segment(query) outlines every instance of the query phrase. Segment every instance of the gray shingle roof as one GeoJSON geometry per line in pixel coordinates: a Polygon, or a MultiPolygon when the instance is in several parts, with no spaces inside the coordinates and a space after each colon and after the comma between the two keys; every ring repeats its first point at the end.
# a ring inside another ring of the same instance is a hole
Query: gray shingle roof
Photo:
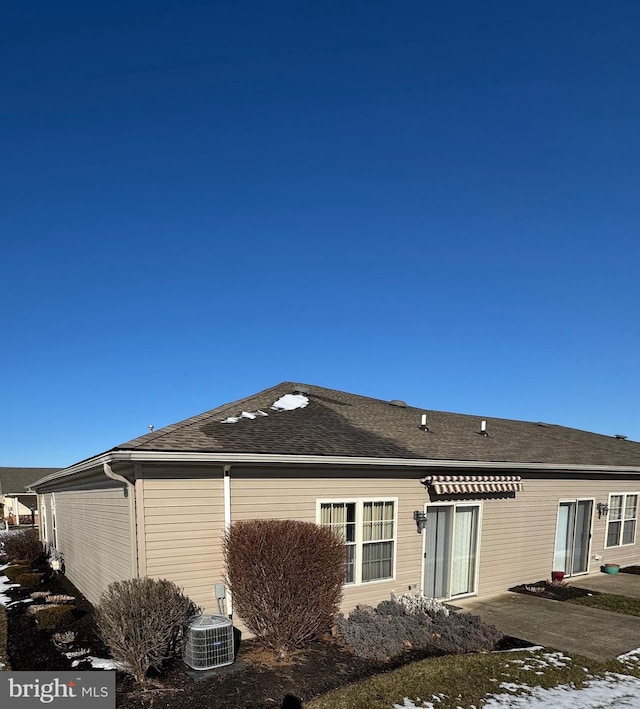
{"type": "Polygon", "coordinates": [[[32,483],[39,479],[60,470],[57,468],[43,468],[9,467],[0,467],[0,494],[6,495],[7,494],[25,492],[27,487],[32,483]]]}
{"type": "Polygon", "coordinates": [[[114,450],[256,453],[447,460],[508,462],[606,466],[640,466],[640,443],[555,425],[435,411],[413,407],[397,407],[385,401],[310,385],[301,385],[285,382],[247,398],[227,404],[117,446],[114,450]],[[300,388],[307,390],[309,403],[306,407],[288,411],[273,411],[269,408],[278,398],[300,388]],[[221,423],[227,417],[260,409],[270,414],[252,419],[245,418],[233,424],[221,423]],[[419,429],[423,412],[427,415],[428,433],[419,429]],[[479,434],[482,419],[486,420],[488,436],[479,434]]]}

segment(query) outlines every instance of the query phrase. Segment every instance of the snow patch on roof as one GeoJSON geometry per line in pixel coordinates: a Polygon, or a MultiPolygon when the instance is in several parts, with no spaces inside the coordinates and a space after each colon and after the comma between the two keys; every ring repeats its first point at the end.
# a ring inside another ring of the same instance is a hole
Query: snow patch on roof
{"type": "Polygon", "coordinates": [[[288,411],[306,407],[310,401],[304,394],[286,394],[277,400],[270,408],[277,411],[288,411]]]}
{"type": "Polygon", "coordinates": [[[254,419],[260,416],[267,416],[268,414],[260,410],[253,412],[242,411],[242,413],[238,416],[233,416],[229,417],[220,423],[236,423],[243,418],[254,419]]]}
{"type": "MultiPolygon", "coordinates": [[[[306,407],[309,403],[309,399],[305,396],[301,394],[286,394],[281,397],[271,405],[270,409],[276,411],[291,411],[297,409],[306,407]]],[[[254,419],[260,416],[269,416],[266,412],[261,410],[257,410],[252,412],[242,411],[238,416],[230,416],[220,422],[226,424],[233,424],[238,423],[242,418],[254,419]]]]}

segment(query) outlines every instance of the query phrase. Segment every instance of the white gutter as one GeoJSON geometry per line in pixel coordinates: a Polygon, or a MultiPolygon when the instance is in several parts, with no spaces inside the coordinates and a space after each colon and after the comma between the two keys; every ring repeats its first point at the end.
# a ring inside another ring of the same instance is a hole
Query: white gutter
{"type": "Polygon", "coordinates": [[[585,472],[613,474],[617,473],[640,474],[640,466],[625,466],[541,463],[537,462],[520,462],[394,458],[308,455],[168,451],[111,451],[81,462],[45,477],[33,483],[29,487],[38,486],[109,463],[118,462],[166,462],[234,464],[278,464],[336,466],[356,466],[390,468],[408,468],[490,469],[497,469],[518,471],[585,472]]]}
{"type": "MultiPolygon", "coordinates": [[[[231,496],[230,475],[231,465],[223,465],[223,488],[224,510],[224,526],[225,534],[227,534],[231,525],[231,496]]],[[[227,585],[225,589],[226,603],[226,612],[231,619],[233,613],[232,595],[230,590],[227,585]]]]}
{"type": "Polygon", "coordinates": [[[106,476],[111,479],[117,482],[123,483],[130,489],[134,488],[134,486],[129,480],[113,471],[110,464],[107,462],[103,462],[103,471],[106,476]]]}
{"type": "Polygon", "coordinates": [[[108,462],[103,462],[103,471],[106,476],[116,482],[125,484],[129,501],[130,527],[131,565],[134,579],[139,576],[138,560],[137,529],[136,522],[136,503],[135,484],[130,481],[125,477],[114,472],[108,462]]]}

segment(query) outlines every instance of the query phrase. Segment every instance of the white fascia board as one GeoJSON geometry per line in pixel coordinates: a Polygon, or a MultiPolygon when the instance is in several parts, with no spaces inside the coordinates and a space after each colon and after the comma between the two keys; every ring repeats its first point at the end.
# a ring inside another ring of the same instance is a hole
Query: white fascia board
{"type": "Polygon", "coordinates": [[[81,462],[43,478],[30,485],[32,488],[100,466],[106,463],[122,462],[155,463],[169,462],[174,463],[211,463],[223,465],[246,464],[306,465],[411,468],[441,468],[465,470],[474,469],[525,471],[570,472],[582,472],[610,474],[640,474],[640,466],[615,466],[560,464],[525,462],[477,461],[392,458],[304,455],[204,452],[157,451],[111,451],[81,462]]]}

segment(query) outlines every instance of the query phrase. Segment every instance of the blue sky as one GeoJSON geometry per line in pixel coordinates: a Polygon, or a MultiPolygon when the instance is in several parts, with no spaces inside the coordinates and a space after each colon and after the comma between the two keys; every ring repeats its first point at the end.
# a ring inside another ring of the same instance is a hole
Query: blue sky
{"type": "Polygon", "coordinates": [[[638,2],[453,3],[369,1],[288,2],[43,2],[4,2],[0,27],[1,232],[0,466],[65,466],[141,434],[285,380],[305,382],[435,409],[557,423],[640,440],[638,286],[640,199],[638,2]]]}

